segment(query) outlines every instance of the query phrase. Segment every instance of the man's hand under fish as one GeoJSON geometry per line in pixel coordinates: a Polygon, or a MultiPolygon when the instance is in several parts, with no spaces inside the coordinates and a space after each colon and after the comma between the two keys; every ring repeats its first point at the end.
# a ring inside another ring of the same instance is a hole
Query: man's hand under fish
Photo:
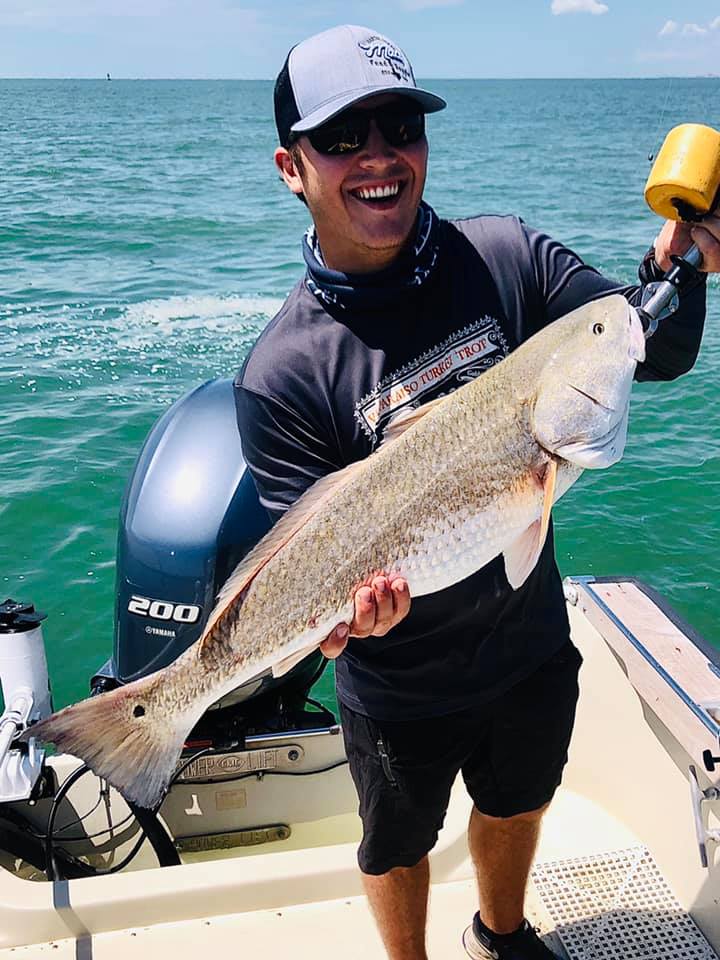
{"type": "Polygon", "coordinates": [[[381,575],[374,578],[370,585],[359,587],[354,596],[354,617],[349,626],[344,622],[339,624],[320,645],[321,652],[329,659],[334,659],[342,653],[350,636],[356,637],[383,636],[408,614],[410,607],[410,595],[407,581],[402,577],[381,575]]]}

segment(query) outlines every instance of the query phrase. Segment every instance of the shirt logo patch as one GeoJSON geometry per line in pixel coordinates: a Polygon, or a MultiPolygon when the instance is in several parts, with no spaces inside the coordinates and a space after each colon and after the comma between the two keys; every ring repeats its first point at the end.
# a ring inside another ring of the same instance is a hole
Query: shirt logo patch
{"type": "Polygon", "coordinates": [[[502,360],[509,352],[509,347],[496,318],[486,316],[459,331],[398,371],[382,379],[372,391],[356,404],[355,417],[368,437],[376,441],[389,420],[405,408],[418,406],[425,401],[451,392],[502,360]]]}

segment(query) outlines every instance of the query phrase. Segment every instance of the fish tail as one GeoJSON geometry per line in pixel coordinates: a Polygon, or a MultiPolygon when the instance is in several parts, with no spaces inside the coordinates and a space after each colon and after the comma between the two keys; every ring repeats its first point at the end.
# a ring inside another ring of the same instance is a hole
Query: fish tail
{"type": "Polygon", "coordinates": [[[185,711],[174,710],[162,699],[162,676],[158,673],[67,707],[29,728],[22,737],[27,740],[32,737],[55,744],[59,750],[80,758],[100,777],[106,779],[128,800],[142,807],[153,808],[159,804],[172,779],[187,735],[197,717],[185,711]]]}

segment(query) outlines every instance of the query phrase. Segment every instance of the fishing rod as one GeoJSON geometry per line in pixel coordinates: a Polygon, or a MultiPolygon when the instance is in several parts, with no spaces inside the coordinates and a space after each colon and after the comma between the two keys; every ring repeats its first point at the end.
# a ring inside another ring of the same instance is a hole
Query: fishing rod
{"type": "MultiPolygon", "coordinates": [[[[689,223],[698,223],[720,203],[720,132],[708,126],[699,124],[681,124],[670,131],[657,155],[646,184],[644,193],[646,201],[654,212],[667,219],[689,223]]],[[[660,280],[646,286],[642,305],[638,310],[647,338],[654,334],[661,319],[675,311],[678,305],[678,291],[697,277],[703,255],[694,243],[682,256],[670,255],[673,265],[660,280]]]]}

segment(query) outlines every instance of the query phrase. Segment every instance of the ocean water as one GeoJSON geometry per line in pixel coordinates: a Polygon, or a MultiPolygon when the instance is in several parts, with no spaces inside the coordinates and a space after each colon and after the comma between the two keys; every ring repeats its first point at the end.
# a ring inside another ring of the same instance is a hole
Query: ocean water
{"type": "MultiPolygon", "coordinates": [[[[142,440],[155,420],[181,393],[209,378],[231,376],[302,270],[300,240],[308,215],[279,182],[272,163],[271,83],[257,81],[0,81],[0,594],[33,602],[49,614],[44,629],[56,706],[86,695],[88,679],[112,648],[115,545],[120,498],[142,440]]],[[[465,216],[485,212],[514,213],[559,238],[608,275],[629,282],[661,223],[645,206],[641,193],[649,170],[648,156],[675,123],[694,121],[720,126],[720,79],[628,81],[432,81],[429,86],[447,98],[450,109],[429,118],[430,168],[426,197],[443,216],[465,216]]],[[[720,646],[720,417],[720,283],[712,277],[704,348],[693,373],[674,383],[636,387],[627,454],[611,471],[587,474],[556,508],[558,560],[563,574],[633,574],[660,590],[707,639],[720,646]]],[[[322,680],[318,696],[332,702],[330,672],[322,680]]]]}

